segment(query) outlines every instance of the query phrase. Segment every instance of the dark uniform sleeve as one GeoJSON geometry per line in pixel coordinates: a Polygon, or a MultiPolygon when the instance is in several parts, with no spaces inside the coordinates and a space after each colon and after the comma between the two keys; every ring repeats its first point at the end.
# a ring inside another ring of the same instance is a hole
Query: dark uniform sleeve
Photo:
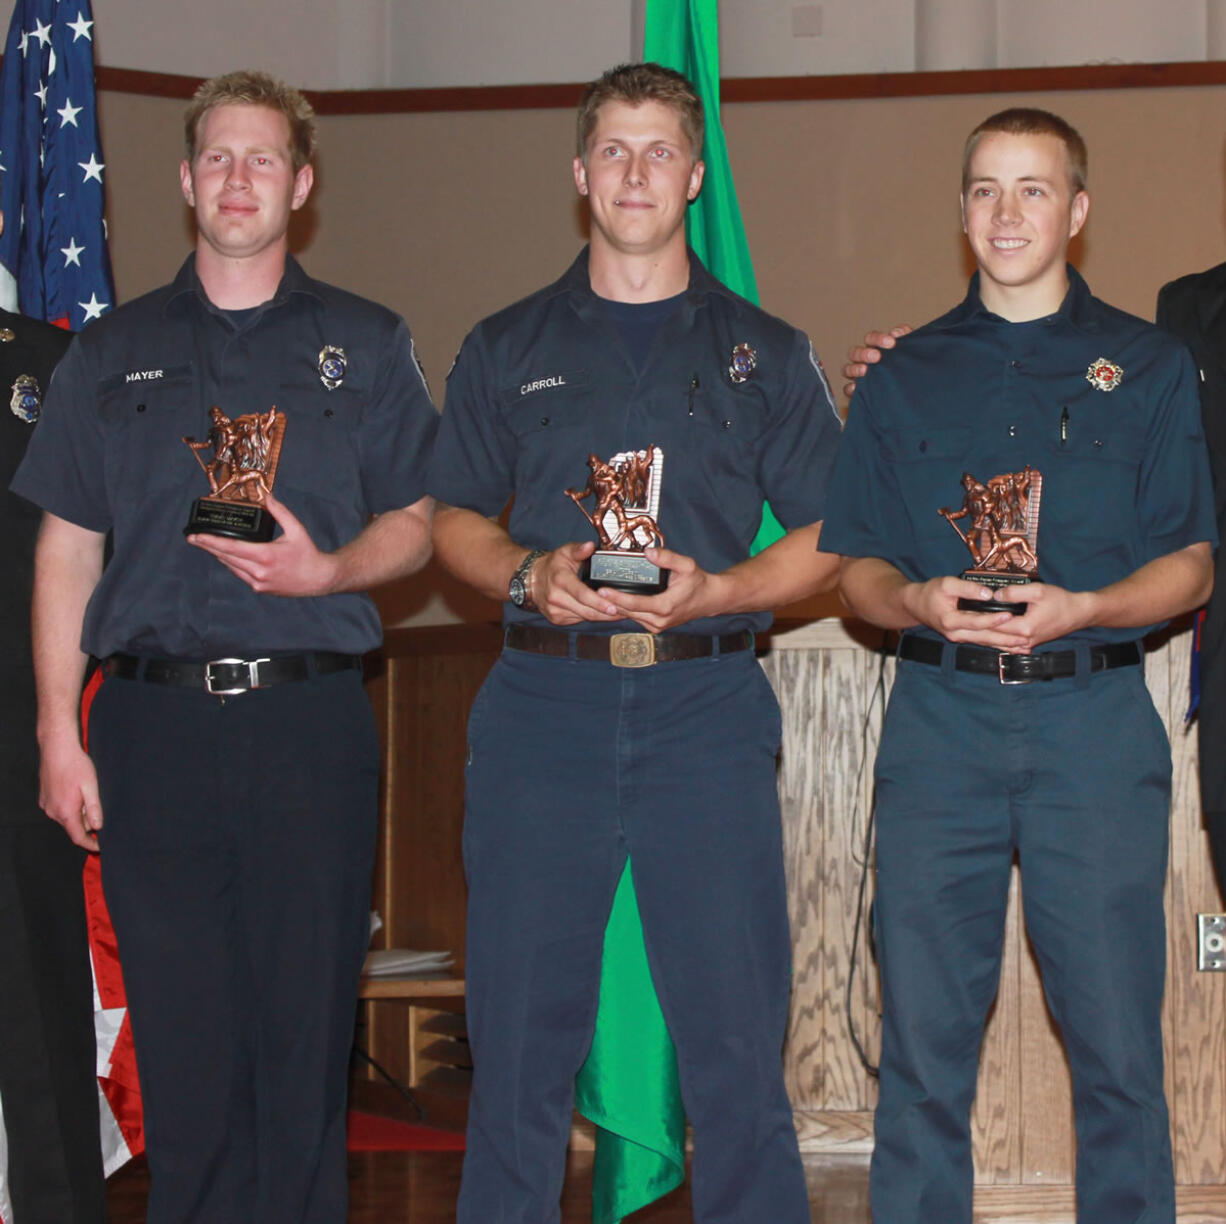
{"type": "Polygon", "coordinates": [[[429,490],[441,503],[472,510],[487,516],[498,515],[513,493],[515,438],[505,426],[497,405],[496,384],[479,330],[468,335],[447,380],[445,405],[429,479],[429,490]]]}
{"type": "Polygon", "coordinates": [[[366,507],[374,514],[411,505],[427,494],[427,478],[438,421],[422,371],[417,363],[409,329],[402,319],[398,321],[380,368],[362,422],[359,441],[361,478],[366,507]]]}
{"type": "Polygon", "coordinates": [[[832,476],[828,508],[822,532],[821,549],[849,556],[875,556],[889,559],[898,549],[900,533],[907,528],[892,518],[887,523],[886,508],[894,503],[892,475],[888,469],[873,407],[873,379],[867,378],[860,382],[850,404],[842,441],[832,476]]]}
{"type": "Polygon", "coordinates": [[[826,377],[808,337],[797,331],[794,340],[782,402],[775,407],[772,425],[763,439],[760,451],[758,479],[774,514],[787,529],[806,526],[823,518],[842,425],[826,377]]]}
{"type": "Polygon", "coordinates": [[[1154,410],[1138,480],[1137,501],[1141,541],[1140,564],[1205,540],[1216,546],[1217,532],[1214,517],[1212,488],[1201,418],[1197,370],[1188,350],[1182,348],[1164,367],[1165,380],[1153,390],[1154,410]]]}
{"type": "Polygon", "coordinates": [[[97,377],[80,338],[73,341],[52,377],[39,425],[32,437],[24,459],[13,480],[12,490],[46,511],[88,530],[105,533],[112,525],[112,513],[106,489],[105,444],[97,400],[97,377]]]}

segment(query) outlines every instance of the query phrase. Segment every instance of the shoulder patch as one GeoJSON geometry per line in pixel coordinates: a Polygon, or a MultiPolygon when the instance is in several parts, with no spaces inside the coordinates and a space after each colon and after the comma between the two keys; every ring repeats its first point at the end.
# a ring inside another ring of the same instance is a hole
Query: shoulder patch
{"type": "Polygon", "coordinates": [[[411,355],[425,391],[428,397],[432,398],[432,396],[424,367],[417,353],[416,349],[415,340],[411,339],[411,355]]]}
{"type": "Polygon", "coordinates": [[[832,413],[842,428],[843,419],[839,413],[833,394],[822,364],[811,341],[809,341],[808,349],[810,362],[814,369],[822,386],[826,399],[832,413]]]}

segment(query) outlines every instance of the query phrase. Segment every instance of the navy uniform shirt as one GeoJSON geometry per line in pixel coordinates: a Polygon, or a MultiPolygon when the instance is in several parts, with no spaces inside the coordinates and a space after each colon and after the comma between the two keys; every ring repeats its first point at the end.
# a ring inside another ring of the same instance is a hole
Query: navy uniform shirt
{"type": "MultiPolygon", "coordinates": [[[[586,487],[589,452],[606,461],[619,452],[655,446],[664,454],[658,522],[668,548],[692,557],[708,572],[719,572],[748,557],[766,499],[785,528],[820,521],[841,424],[811,344],[801,332],[737,296],[713,278],[691,252],[689,288],[676,311],[662,323],[646,362],[638,373],[612,318],[591,290],[586,249],[560,280],[480,323],[466,339],[451,373],[429,484],[430,492],[445,503],[493,517],[514,497],[509,523],[511,538],[528,548],[552,549],[566,542],[594,540],[594,530],[564,491],[586,487]],[[743,382],[735,383],[728,372],[735,346],[745,343],[756,351],[757,366],[743,382]]],[[[686,630],[708,632],[766,628],[770,615],[759,613],[694,620],[686,630]]],[[[544,622],[542,616],[506,604],[505,619],[544,622]]],[[[639,625],[590,623],[600,633],[639,625]]]]}
{"type": "Polygon", "coordinates": [[[45,323],[0,310],[0,452],[0,606],[0,711],[5,732],[0,735],[0,824],[46,822],[38,807],[37,749],[35,733],[36,707],[30,644],[30,603],[34,547],[41,515],[36,508],[7,490],[33,434],[53,369],[72,338],[71,333],[45,323]]]}
{"type": "MultiPolygon", "coordinates": [[[[961,475],[967,471],[980,482],[1030,466],[1043,474],[1037,543],[1039,577],[1073,591],[1093,590],[1125,578],[1147,562],[1200,541],[1216,542],[1211,486],[1199,410],[1196,370],[1186,349],[1155,327],[1095,299],[1076,270],[1069,267],[1070,289],[1056,315],[1015,324],[986,311],[979,298],[977,273],[959,307],[908,336],[857,386],[834,479],[821,547],[832,552],[885,559],[915,582],[971,568],[970,552],[938,509],[962,507],[961,475]],[[1107,391],[1086,376],[1102,358],[1123,371],[1107,391]]],[[[1156,626],[1084,628],[1067,640],[1093,643],[1135,639],[1156,626]]]]}
{"type": "Polygon", "coordinates": [[[287,420],[273,492],[299,518],[320,550],[332,551],[359,535],[371,515],[409,505],[422,497],[436,417],[403,320],[378,305],[309,278],[291,257],[275,296],[236,325],[206,299],[190,256],[173,283],[106,315],[81,333],[59,367],[38,431],[12,489],[56,515],[91,531],[114,531],[114,553],[86,610],[81,648],[100,657],[117,651],[188,660],[324,649],[358,654],[379,645],[382,630],[374,603],[362,592],[296,599],[257,594],[213,557],[183,540],[192,502],[210,491],[204,471],[182,437],[207,438],[214,404],[231,418],[277,407],[287,420]],[[344,350],[347,365],[339,385],[329,390],[320,376],[321,354],[327,345],[344,350]]]}

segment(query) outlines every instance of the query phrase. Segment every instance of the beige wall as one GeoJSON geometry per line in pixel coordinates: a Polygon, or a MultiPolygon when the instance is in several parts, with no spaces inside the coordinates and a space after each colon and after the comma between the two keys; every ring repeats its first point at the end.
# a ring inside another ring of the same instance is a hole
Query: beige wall
{"type": "MultiPolygon", "coordinates": [[[[1016,103],[1054,108],[1080,127],[1090,146],[1091,215],[1075,257],[1098,295],[1149,318],[1157,289],[1167,278],[1226,259],[1223,151],[1226,144],[1226,88],[1199,88],[728,105],[724,119],[763,304],[809,331],[837,385],[843,350],[867,325],[929,319],[961,298],[968,270],[956,210],[961,140],[972,125],[996,109],[1016,103]]],[[[318,188],[298,234],[303,260],[314,274],[385,302],[409,319],[438,401],[455,350],[473,321],[558,275],[583,241],[583,219],[570,181],[571,117],[568,111],[546,110],[323,118],[318,188]]],[[[108,93],[100,101],[107,169],[112,250],[121,302],[170,278],[190,240],[189,218],[177,191],[180,102],[108,93]]],[[[388,622],[493,617],[497,611],[429,573],[388,593],[383,605],[388,622]]]]}

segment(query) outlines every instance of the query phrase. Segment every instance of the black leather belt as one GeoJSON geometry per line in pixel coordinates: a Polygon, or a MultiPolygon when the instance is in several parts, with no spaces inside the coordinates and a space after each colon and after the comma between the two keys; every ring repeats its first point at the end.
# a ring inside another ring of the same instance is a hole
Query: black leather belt
{"type": "MultiPolygon", "coordinates": [[[[1002,684],[1020,684],[1073,677],[1076,673],[1077,652],[1073,650],[1050,651],[1033,654],[1011,654],[984,647],[962,644],[955,648],[955,670],[996,676],[1002,684]]],[[[1143,655],[1138,642],[1126,642],[1089,647],[1090,672],[1097,672],[1139,664],[1143,655]]],[[[904,659],[934,666],[941,666],[945,644],[939,640],[907,634],[901,638],[898,655],[904,659]]]]}
{"type": "Polygon", "coordinates": [[[738,652],[753,648],[753,634],[748,630],[724,635],[621,633],[607,635],[573,632],[522,624],[512,624],[505,627],[504,644],[508,649],[563,658],[606,662],[621,668],[640,668],[663,662],[684,660],[738,652]]]}
{"type": "Polygon", "coordinates": [[[212,695],[227,696],[279,684],[304,681],[310,678],[363,667],[361,656],[330,652],[310,652],[289,656],[246,660],[226,658],[200,663],[148,658],[125,654],[115,654],[102,661],[104,676],[136,680],[152,683],[200,689],[212,695]]]}

